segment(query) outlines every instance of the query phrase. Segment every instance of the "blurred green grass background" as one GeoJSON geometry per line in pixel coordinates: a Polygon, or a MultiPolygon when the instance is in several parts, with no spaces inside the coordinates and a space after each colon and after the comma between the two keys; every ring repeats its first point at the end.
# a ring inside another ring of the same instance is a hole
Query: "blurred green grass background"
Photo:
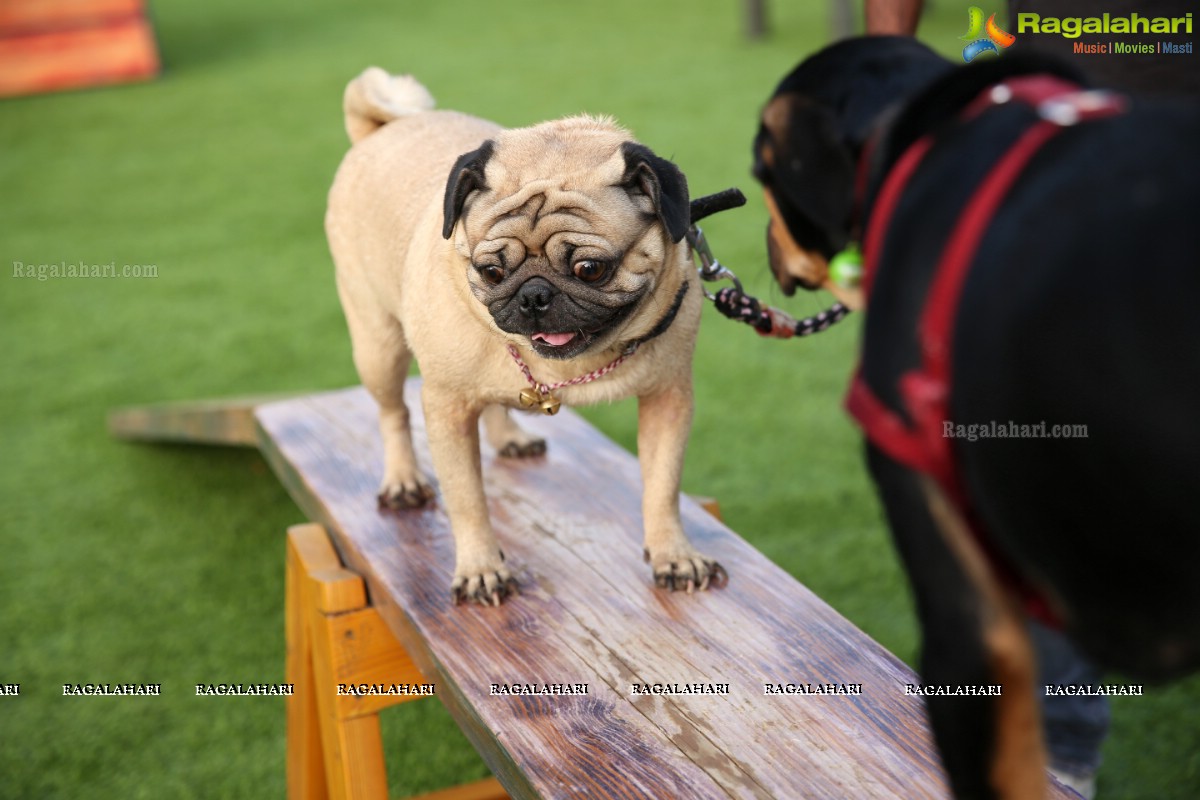
{"type": "MultiPolygon", "coordinates": [[[[830,38],[825,2],[770,3],[772,35],[759,43],[744,39],[736,0],[582,3],[317,1],[305,3],[161,0],[152,4],[166,71],[151,84],[0,101],[0,265],[69,262],[156,265],[157,279],[32,281],[1,276],[0,329],[4,334],[0,477],[0,683],[21,682],[21,697],[0,699],[0,798],[258,798],[284,795],[284,707],[280,700],[195,698],[194,683],[283,680],[283,530],[303,518],[255,452],[194,447],[129,445],[108,438],[103,420],[113,407],[140,403],[346,386],[356,383],[322,229],[325,193],[346,145],[340,109],[343,85],[369,63],[416,74],[445,106],[516,126],[582,111],[613,114],[645,143],[682,166],[696,195],[738,185],[750,198],[749,207],[711,219],[705,227],[719,257],[740,272],[750,291],[801,315],[821,309],[829,297],[780,298],[763,266],[765,213],[748,174],[757,111],[781,75],[830,38]],[[63,682],[162,682],[162,698],[64,699],[63,682]]],[[[854,357],[858,319],[810,340],[771,343],[706,311],[697,358],[697,412],[684,488],[719,498],[729,525],[900,657],[912,664],[918,647],[909,598],[861,460],[859,439],[839,407],[854,357]]],[[[1200,797],[1200,682],[1194,680],[1118,702],[1100,785],[1103,797],[1200,797]]],[[[420,702],[384,713],[389,768],[397,797],[487,773],[439,705],[420,702]]],[[[921,37],[950,55],[957,51],[967,3],[940,2],[928,12],[921,37]]],[[[603,431],[633,450],[636,415],[630,402],[583,411],[603,431]]]]}

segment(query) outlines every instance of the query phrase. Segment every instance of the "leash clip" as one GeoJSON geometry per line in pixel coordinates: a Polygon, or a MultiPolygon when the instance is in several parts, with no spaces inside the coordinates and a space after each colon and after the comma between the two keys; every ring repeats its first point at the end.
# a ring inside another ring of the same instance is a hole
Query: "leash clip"
{"type": "MultiPolygon", "coordinates": [[[[743,292],[742,284],[736,275],[716,259],[713,254],[702,229],[694,224],[689,227],[687,234],[688,241],[695,255],[699,257],[700,263],[698,270],[701,278],[707,282],[713,282],[721,280],[730,280],[739,293],[743,292]]],[[[704,293],[708,299],[714,300],[715,296],[704,289],[704,293]]]]}

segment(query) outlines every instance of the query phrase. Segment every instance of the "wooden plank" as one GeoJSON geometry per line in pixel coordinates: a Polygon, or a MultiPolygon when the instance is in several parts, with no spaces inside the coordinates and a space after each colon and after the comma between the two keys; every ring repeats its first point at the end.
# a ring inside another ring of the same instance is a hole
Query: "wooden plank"
{"type": "MultiPolygon", "coordinates": [[[[636,460],[571,413],[522,419],[522,425],[548,439],[551,451],[543,458],[515,461],[484,454],[485,482],[497,535],[522,585],[522,595],[499,608],[452,607],[448,595],[454,559],[448,523],[438,508],[402,513],[380,512],[373,499],[383,463],[373,403],[361,388],[262,406],[257,412],[264,452],[304,512],[327,527],[347,565],[365,578],[374,604],[508,792],[515,797],[579,797],[643,798],[946,797],[947,791],[920,700],[903,692],[905,684],[919,682],[903,664],[689,499],[684,501],[684,522],[694,542],[728,568],[732,581],[723,589],[688,596],[657,591],[641,555],[640,482],[636,460]],[[491,684],[587,683],[587,696],[493,697],[491,684]],[[764,696],[767,684],[861,684],[862,696],[764,696]],[[728,695],[633,696],[634,683],[728,684],[728,695]]],[[[419,457],[429,464],[416,382],[410,381],[410,405],[419,457]]]]}
{"type": "Polygon", "coordinates": [[[111,412],[108,417],[108,428],[111,435],[124,440],[254,447],[258,446],[258,434],[253,413],[256,406],[299,396],[296,392],[212,400],[191,401],[122,408],[111,412]]]}

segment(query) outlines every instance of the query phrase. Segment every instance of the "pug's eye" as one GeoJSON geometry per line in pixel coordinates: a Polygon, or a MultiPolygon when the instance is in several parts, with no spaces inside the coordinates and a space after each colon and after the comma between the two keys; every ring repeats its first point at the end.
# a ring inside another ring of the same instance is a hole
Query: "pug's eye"
{"type": "Polygon", "coordinates": [[[594,260],[580,260],[573,265],[574,275],[582,281],[590,283],[595,282],[604,276],[607,271],[608,263],[594,260]]]}
{"type": "Polygon", "coordinates": [[[477,270],[486,282],[492,285],[498,285],[506,276],[505,270],[499,266],[492,264],[478,266],[477,270]]]}

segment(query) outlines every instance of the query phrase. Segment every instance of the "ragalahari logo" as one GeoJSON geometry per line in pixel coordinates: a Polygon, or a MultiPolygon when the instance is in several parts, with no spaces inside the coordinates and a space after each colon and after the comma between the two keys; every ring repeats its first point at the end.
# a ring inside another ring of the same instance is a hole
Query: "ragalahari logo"
{"type": "Polygon", "coordinates": [[[998,55],[1001,49],[1011,46],[1016,40],[1015,36],[1002,30],[995,22],[995,14],[989,15],[985,25],[983,12],[979,7],[971,6],[968,11],[969,19],[969,27],[967,33],[959,38],[968,42],[963,51],[964,62],[970,62],[975,58],[986,53],[998,55]]]}

